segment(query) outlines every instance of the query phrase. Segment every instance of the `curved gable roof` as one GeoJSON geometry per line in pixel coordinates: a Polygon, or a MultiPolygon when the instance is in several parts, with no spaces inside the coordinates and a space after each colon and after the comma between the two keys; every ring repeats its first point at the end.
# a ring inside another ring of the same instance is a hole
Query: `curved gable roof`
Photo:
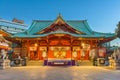
{"type": "Polygon", "coordinates": [[[68,25],[69,25],[73,28],[77,30],[86,34],[92,34],[93,31],[92,30],[88,25],[87,22],[87,20],[82,20],[76,21],[72,20],[70,21],[66,21],[68,25]]]}
{"type": "Polygon", "coordinates": [[[87,20],[70,20],[66,21],[60,16],[59,15],[55,21],[50,20],[46,21],[48,20],[42,21],[44,20],[40,21],[42,20],[34,20],[31,25],[30,27],[26,32],[29,34],[34,34],[41,31],[50,26],[54,23],[59,22],[58,20],[59,20],[67,24],[71,27],[80,32],[87,34],[92,34],[93,31],[92,30],[89,26],[87,22],[87,20]]]}
{"type": "Polygon", "coordinates": [[[42,21],[34,20],[32,23],[32,24],[28,30],[26,32],[29,34],[34,34],[40,31],[41,31],[46,28],[53,23],[51,22],[53,21],[42,21]]]}
{"type": "MultiPolygon", "coordinates": [[[[49,27],[53,24],[55,24],[60,23],[58,22],[64,23],[68,25],[72,28],[79,32],[85,33],[86,34],[81,34],[77,33],[79,34],[68,33],[64,32],[65,34],[69,34],[76,37],[93,37],[91,38],[96,37],[96,38],[101,37],[106,37],[104,38],[111,37],[115,37],[115,34],[107,33],[101,33],[93,31],[89,26],[87,22],[87,20],[68,20],[66,21],[59,15],[56,20],[51,21],[53,20],[33,20],[32,24],[31,25],[28,30],[24,31],[26,32],[14,34],[13,38],[14,37],[28,37],[33,38],[38,37],[42,37],[46,35],[52,34],[56,34],[53,32],[54,33],[50,32],[52,33],[43,34],[39,33],[41,34],[37,34],[35,33],[41,32],[45,29],[49,27]]],[[[63,33],[62,31],[61,33],[63,33]]]]}

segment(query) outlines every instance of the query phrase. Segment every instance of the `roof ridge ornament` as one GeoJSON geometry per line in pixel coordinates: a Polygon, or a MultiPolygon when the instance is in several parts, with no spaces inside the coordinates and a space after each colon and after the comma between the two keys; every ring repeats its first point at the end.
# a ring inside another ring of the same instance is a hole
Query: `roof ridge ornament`
{"type": "Polygon", "coordinates": [[[61,13],[59,12],[58,16],[61,16],[61,13]]]}
{"type": "Polygon", "coordinates": [[[62,13],[59,13],[55,21],[53,22],[56,24],[64,24],[66,22],[63,18],[61,14],[62,13]]]}
{"type": "Polygon", "coordinates": [[[60,12],[59,11],[57,18],[58,19],[59,18],[63,19],[63,18],[60,12]]]}

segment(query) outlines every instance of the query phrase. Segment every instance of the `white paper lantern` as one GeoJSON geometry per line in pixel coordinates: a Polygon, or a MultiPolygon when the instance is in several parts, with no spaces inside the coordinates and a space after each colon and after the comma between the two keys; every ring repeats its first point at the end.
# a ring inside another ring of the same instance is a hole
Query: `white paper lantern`
{"type": "Polygon", "coordinates": [[[77,51],[73,51],[72,55],[73,53],[73,57],[77,57],[77,51]]]}

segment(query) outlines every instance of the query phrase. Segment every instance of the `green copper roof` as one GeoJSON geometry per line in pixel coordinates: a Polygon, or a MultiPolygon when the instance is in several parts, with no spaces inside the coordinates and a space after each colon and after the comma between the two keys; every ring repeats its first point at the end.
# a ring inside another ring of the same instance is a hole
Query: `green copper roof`
{"type": "Polygon", "coordinates": [[[59,20],[59,18],[69,25],[70,26],[75,29],[79,31],[87,34],[91,34],[92,32],[92,31],[89,26],[87,22],[87,20],[70,20],[66,21],[68,20],[65,21],[62,17],[63,16],[59,15],[56,20],[51,21],[53,20],[48,20],[50,21],[46,20],[42,21],[44,20],[40,21],[42,20],[35,20],[33,21],[31,26],[30,27],[26,32],[29,34],[34,34],[40,31],[41,31],[46,28],[53,24],[58,18],[59,20]]]}
{"type": "MultiPolygon", "coordinates": [[[[71,20],[72,21],[67,21],[65,22],[73,28],[79,31],[87,34],[91,34],[93,32],[88,25],[86,20],[77,21],[71,20]]],[[[50,26],[53,22],[54,21],[36,21],[34,20],[32,24],[28,30],[26,32],[30,34],[34,34],[50,26]]]]}
{"type": "Polygon", "coordinates": [[[50,21],[42,21],[34,20],[32,23],[32,24],[28,30],[26,32],[29,34],[34,34],[40,31],[41,31],[49,26],[54,22],[50,21]]]}
{"type": "Polygon", "coordinates": [[[92,32],[92,31],[88,25],[87,24],[87,20],[83,20],[79,21],[81,20],[77,21],[72,21],[74,20],[70,21],[66,21],[68,25],[69,25],[75,29],[79,31],[87,34],[91,34],[92,32]]]}
{"type": "Polygon", "coordinates": [[[102,33],[93,31],[89,26],[87,22],[87,20],[65,20],[67,21],[63,20],[64,19],[60,16],[58,16],[57,19],[52,21],[53,20],[43,20],[45,21],[38,20],[34,20],[31,25],[29,29],[22,33],[18,33],[13,35],[13,37],[29,38],[42,37],[52,34],[59,34],[57,33],[62,34],[67,34],[71,35],[75,37],[82,37],[91,38],[89,37],[94,38],[102,37],[106,38],[111,37],[115,37],[115,34],[107,33],[102,33]],[[45,29],[46,28],[50,27],[59,17],[61,20],[62,20],[71,27],[80,32],[84,33],[86,34],[75,34],[68,32],[52,32],[44,34],[35,34],[45,29]]]}

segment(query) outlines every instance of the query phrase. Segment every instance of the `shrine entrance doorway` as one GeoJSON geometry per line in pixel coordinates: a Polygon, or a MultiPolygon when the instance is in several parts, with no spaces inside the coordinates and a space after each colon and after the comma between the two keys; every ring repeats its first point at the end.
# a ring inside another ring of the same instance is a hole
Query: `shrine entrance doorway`
{"type": "Polygon", "coordinates": [[[38,58],[37,47],[30,47],[29,50],[30,48],[29,59],[32,60],[38,60],[38,58]]]}
{"type": "Polygon", "coordinates": [[[49,58],[62,59],[71,58],[71,47],[67,46],[51,46],[53,47],[49,47],[48,55],[48,59],[49,58]]]}
{"type": "Polygon", "coordinates": [[[50,46],[49,49],[48,53],[47,64],[50,65],[70,65],[71,63],[72,58],[70,57],[72,57],[71,52],[71,47],[67,46],[50,46]]]}

